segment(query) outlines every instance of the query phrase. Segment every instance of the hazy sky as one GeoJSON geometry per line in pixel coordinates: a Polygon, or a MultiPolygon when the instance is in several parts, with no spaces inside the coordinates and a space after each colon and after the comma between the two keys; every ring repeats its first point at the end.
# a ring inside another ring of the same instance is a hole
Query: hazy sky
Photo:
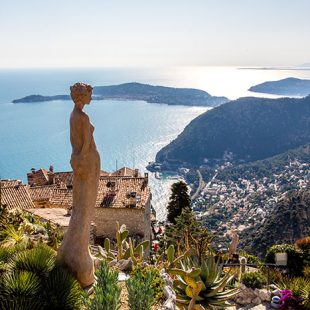
{"type": "Polygon", "coordinates": [[[0,67],[109,66],[210,65],[263,66],[268,65],[294,65],[310,62],[310,0],[90,0],[86,1],[74,0],[0,0],[0,67]]]}

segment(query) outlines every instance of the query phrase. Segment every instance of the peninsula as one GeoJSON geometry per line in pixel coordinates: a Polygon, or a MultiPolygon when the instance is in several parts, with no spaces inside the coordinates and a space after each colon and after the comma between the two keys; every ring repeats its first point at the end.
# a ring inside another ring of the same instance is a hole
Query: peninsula
{"type": "MultiPolygon", "coordinates": [[[[208,93],[202,90],[189,88],[177,88],[161,86],[155,86],[133,82],[131,83],[126,83],[118,85],[104,86],[95,86],[93,89],[93,100],[105,100],[109,99],[116,100],[142,100],[151,103],[158,103],[172,105],[201,106],[207,106],[212,107],[220,105],[229,101],[229,99],[225,97],[220,97],[212,96],[208,93]]],[[[13,100],[12,103],[20,103],[39,102],[59,100],[69,100],[71,99],[69,95],[44,96],[40,95],[31,95],[19,99],[13,100]]]]}
{"type": "Polygon", "coordinates": [[[310,94],[310,80],[304,79],[300,79],[292,77],[276,81],[270,81],[266,82],[250,87],[249,91],[260,93],[289,96],[300,96],[304,97],[310,94]]]}

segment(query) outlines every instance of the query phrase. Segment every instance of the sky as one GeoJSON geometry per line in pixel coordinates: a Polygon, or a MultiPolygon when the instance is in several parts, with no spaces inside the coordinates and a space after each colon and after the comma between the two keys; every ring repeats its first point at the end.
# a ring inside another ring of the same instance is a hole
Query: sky
{"type": "Polygon", "coordinates": [[[160,66],[174,65],[189,66],[292,66],[310,62],[310,0],[87,0],[55,0],[51,1],[35,0],[0,0],[0,68],[39,67],[93,67],[160,66]]]}

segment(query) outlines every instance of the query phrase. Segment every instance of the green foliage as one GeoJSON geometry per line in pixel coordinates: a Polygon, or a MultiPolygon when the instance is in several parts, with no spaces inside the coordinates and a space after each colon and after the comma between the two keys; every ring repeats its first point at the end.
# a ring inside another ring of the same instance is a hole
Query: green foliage
{"type": "Polygon", "coordinates": [[[171,245],[175,247],[178,257],[190,250],[196,254],[200,261],[204,258],[209,250],[213,237],[196,219],[190,208],[185,208],[177,219],[175,224],[166,226],[165,233],[163,238],[160,243],[160,248],[164,250],[171,245]]]}
{"type": "Polygon", "coordinates": [[[163,290],[165,285],[164,281],[160,275],[160,273],[159,269],[155,268],[149,265],[144,267],[139,267],[133,270],[134,271],[130,274],[135,277],[135,274],[140,273],[142,277],[142,278],[147,279],[147,278],[150,273],[152,277],[152,281],[151,286],[154,296],[157,301],[163,299],[164,295],[163,290]]]}
{"type": "Polygon", "coordinates": [[[167,162],[170,160],[181,163],[185,162],[196,166],[203,164],[205,158],[208,158],[209,163],[217,159],[222,159],[224,153],[228,150],[233,153],[234,159],[239,160],[254,161],[270,157],[300,146],[309,143],[310,129],[310,96],[301,99],[285,98],[275,99],[257,98],[240,98],[237,100],[229,102],[203,114],[192,121],[176,139],[162,149],[156,156],[156,162],[167,162]]]}
{"type": "Polygon", "coordinates": [[[222,265],[216,263],[214,257],[210,256],[201,262],[194,258],[185,258],[181,263],[182,269],[172,269],[169,271],[172,275],[176,275],[173,284],[177,297],[177,305],[181,310],[209,309],[214,307],[223,308],[230,306],[226,301],[237,295],[238,289],[229,289],[228,286],[235,277],[235,275],[228,274],[224,275],[222,265]]]}
{"type": "Polygon", "coordinates": [[[288,263],[287,267],[288,267],[291,274],[295,276],[297,276],[302,275],[302,271],[304,266],[303,258],[303,254],[302,251],[297,248],[293,245],[289,244],[281,244],[277,245],[274,245],[268,249],[265,259],[266,263],[275,263],[275,253],[287,253],[288,259],[288,263]]]}
{"type": "Polygon", "coordinates": [[[302,299],[302,304],[304,308],[305,309],[310,309],[310,280],[309,278],[301,277],[293,277],[295,278],[290,277],[286,277],[279,283],[280,287],[284,289],[288,289],[292,290],[293,294],[298,297],[302,299]]]}
{"type": "Polygon", "coordinates": [[[188,189],[187,185],[183,181],[179,181],[179,182],[174,183],[171,188],[172,193],[171,194],[167,208],[168,213],[167,218],[168,221],[175,224],[176,222],[177,217],[181,215],[183,209],[186,208],[190,208],[191,202],[191,201],[190,197],[188,193],[188,189]]]}
{"type": "Polygon", "coordinates": [[[243,251],[240,251],[239,253],[239,257],[242,256],[246,258],[247,258],[247,264],[254,264],[258,266],[262,265],[264,263],[256,256],[243,251]]]}
{"type": "Polygon", "coordinates": [[[152,285],[154,282],[155,273],[152,271],[143,272],[139,269],[131,278],[126,281],[126,285],[128,292],[128,302],[130,310],[147,310],[151,309],[151,307],[155,302],[155,293],[153,290],[152,285]]]}
{"type": "Polygon", "coordinates": [[[55,265],[56,259],[56,254],[54,250],[45,245],[40,245],[39,247],[29,250],[22,251],[16,254],[15,256],[9,264],[9,269],[13,271],[27,271],[31,272],[35,274],[42,279],[42,278],[46,278],[51,271],[55,265]]]}
{"type": "Polygon", "coordinates": [[[0,309],[12,310],[14,309],[27,310],[32,309],[36,310],[36,309],[40,310],[42,305],[42,304],[39,298],[40,292],[41,287],[39,278],[31,272],[25,271],[16,272],[4,274],[0,281],[0,309]]]}
{"type": "Polygon", "coordinates": [[[114,252],[111,248],[111,243],[109,239],[110,238],[106,238],[104,242],[104,249],[100,246],[98,246],[99,253],[105,260],[109,262],[113,260],[131,259],[133,266],[142,263],[146,251],[149,247],[150,243],[149,239],[139,243],[136,247],[134,241],[130,238],[127,239],[129,232],[124,224],[119,227],[119,222],[116,222],[116,242],[114,252]]]}
{"type": "Polygon", "coordinates": [[[0,263],[6,264],[0,279],[0,309],[14,310],[17,309],[63,310],[79,309],[80,305],[80,301],[81,289],[78,283],[67,271],[56,264],[56,252],[47,246],[42,244],[35,248],[28,249],[26,244],[19,244],[9,249],[0,247],[0,263]]]}
{"type": "Polygon", "coordinates": [[[248,287],[253,288],[251,289],[260,288],[267,284],[267,279],[263,273],[259,272],[247,272],[249,273],[244,273],[241,278],[241,282],[248,287]]]}
{"type": "Polygon", "coordinates": [[[87,309],[92,310],[116,310],[120,308],[120,297],[121,289],[118,285],[118,273],[115,271],[111,271],[108,266],[107,262],[104,261],[96,272],[97,282],[94,288],[94,292],[93,297],[84,297],[83,302],[87,309]]]}
{"type": "Polygon", "coordinates": [[[64,269],[57,265],[56,264],[52,270],[51,270],[43,284],[44,290],[44,294],[46,302],[46,309],[50,310],[75,309],[79,309],[81,305],[81,288],[79,284],[71,275],[68,271],[64,269]]]}

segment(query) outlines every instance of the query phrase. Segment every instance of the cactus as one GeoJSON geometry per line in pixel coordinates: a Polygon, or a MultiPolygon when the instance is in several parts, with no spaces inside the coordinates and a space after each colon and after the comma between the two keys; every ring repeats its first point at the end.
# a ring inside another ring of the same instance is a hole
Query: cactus
{"type": "Polygon", "coordinates": [[[142,262],[146,251],[150,245],[150,241],[146,240],[140,243],[136,247],[134,241],[130,238],[127,239],[129,232],[124,224],[120,227],[119,222],[116,222],[116,237],[115,252],[111,248],[111,243],[109,239],[110,238],[106,238],[104,242],[104,249],[100,246],[98,246],[99,253],[105,260],[109,262],[113,260],[131,259],[134,266],[142,262]]]}
{"type": "Polygon", "coordinates": [[[177,297],[177,304],[180,309],[196,310],[201,309],[201,310],[216,307],[223,307],[221,308],[232,306],[226,302],[237,294],[238,289],[226,289],[226,288],[235,276],[230,274],[222,275],[222,266],[215,262],[214,257],[210,257],[204,260],[199,265],[199,261],[192,258],[187,258],[180,262],[182,269],[173,268],[167,271],[171,274],[176,276],[173,282],[174,287],[177,297]]]}

